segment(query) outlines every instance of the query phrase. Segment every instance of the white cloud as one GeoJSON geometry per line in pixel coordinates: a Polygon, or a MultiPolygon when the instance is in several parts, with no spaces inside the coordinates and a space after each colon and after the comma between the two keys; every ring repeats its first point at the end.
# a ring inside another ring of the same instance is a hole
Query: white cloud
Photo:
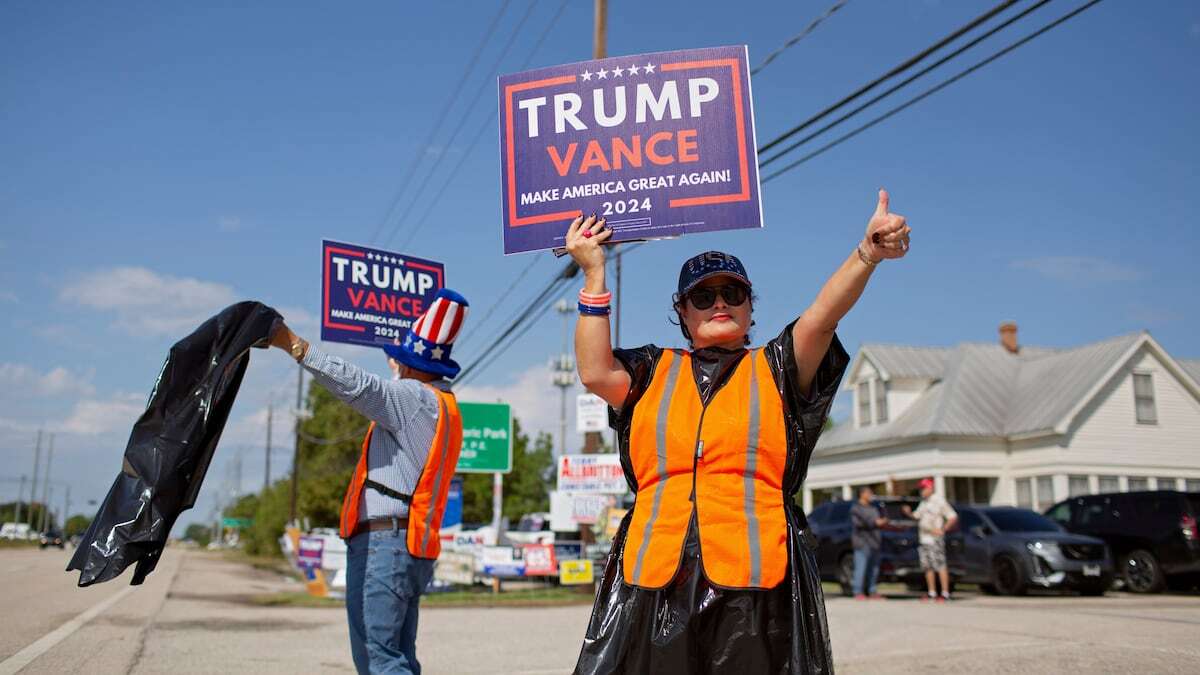
{"type": "Polygon", "coordinates": [[[1141,279],[1143,275],[1141,271],[1128,265],[1100,258],[1081,256],[1048,256],[1013,261],[1010,266],[1015,269],[1024,269],[1033,271],[1049,279],[1077,284],[1087,284],[1111,282],[1134,281],[1141,279]]]}
{"type": "Polygon", "coordinates": [[[146,398],[143,394],[114,394],[105,400],[89,399],[79,401],[59,428],[63,432],[92,435],[119,432],[127,432],[145,409],[146,398]]]}
{"type": "Polygon", "coordinates": [[[242,223],[239,217],[233,216],[223,216],[218,218],[218,225],[221,232],[237,232],[241,230],[242,223]]]}
{"type": "Polygon", "coordinates": [[[167,335],[179,335],[189,331],[218,311],[236,300],[236,296],[232,288],[223,284],[161,274],[142,267],[119,267],[90,273],[60,290],[60,300],[115,314],[117,327],[134,334],[167,335]]]}
{"type": "Polygon", "coordinates": [[[0,363],[0,386],[7,391],[23,396],[27,395],[44,396],[78,395],[87,396],[94,394],[95,389],[90,381],[94,373],[74,373],[60,366],[43,373],[27,365],[12,363],[0,363]]]}
{"type": "MultiPolygon", "coordinates": [[[[510,383],[502,385],[469,385],[456,389],[457,398],[462,401],[481,402],[506,402],[512,406],[513,414],[520,422],[523,430],[533,439],[540,432],[548,432],[554,440],[555,453],[559,452],[560,422],[560,395],[558,387],[553,385],[551,371],[544,365],[536,365],[514,375],[510,383]]],[[[577,395],[585,392],[577,383],[566,390],[567,402],[567,452],[578,452],[582,446],[583,436],[575,431],[575,403],[577,395]]]]}

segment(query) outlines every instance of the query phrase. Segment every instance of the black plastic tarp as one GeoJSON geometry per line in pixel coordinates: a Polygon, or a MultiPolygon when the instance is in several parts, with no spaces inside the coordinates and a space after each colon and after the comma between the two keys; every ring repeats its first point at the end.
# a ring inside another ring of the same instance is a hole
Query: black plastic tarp
{"type": "Polygon", "coordinates": [[[250,347],[266,347],[269,336],[282,317],[273,309],[258,302],[248,301],[234,304],[215,315],[170,349],[149,397],[147,407],[134,426],[125,451],[122,469],[66,569],[79,571],[79,587],[114,579],[130,564],[136,565],[130,584],[138,585],[154,570],[170,532],[179,515],[194,504],[247,367],[250,347]]]}

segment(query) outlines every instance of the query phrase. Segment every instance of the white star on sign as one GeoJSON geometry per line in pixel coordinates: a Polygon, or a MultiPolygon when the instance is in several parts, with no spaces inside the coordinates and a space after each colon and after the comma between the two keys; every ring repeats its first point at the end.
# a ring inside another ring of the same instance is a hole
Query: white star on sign
{"type": "Polygon", "coordinates": [[[406,347],[411,347],[412,345],[412,335],[410,332],[406,337],[405,342],[406,343],[404,343],[406,347]]]}
{"type": "Polygon", "coordinates": [[[623,69],[619,67],[617,67],[613,69],[614,77],[621,77],[623,74],[623,69]]]}
{"type": "Polygon", "coordinates": [[[582,74],[582,80],[584,81],[588,81],[591,79],[592,73],[589,71],[585,70],[582,74]]]}
{"type": "Polygon", "coordinates": [[[431,357],[435,360],[441,361],[445,352],[439,345],[431,350],[431,357]]]}
{"type": "Polygon", "coordinates": [[[628,68],[628,72],[632,75],[635,75],[639,74],[640,67],[636,65],[632,65],[628,68]]]}
{"type": "Polygon", "coordinates": [[[655,72],[655,66],[649,62],[643,67],[647,74],[651,74],[655,72]]]}
{"type": "Polygon", "coordinates": [[[372,254],[368,252],[365,257],[369,260],[371,260],[373,256],[372,255],[372,254]]]}
{"type": "Polygon", "coordinates": [[[426,348],[423,342],[418,341],[412,348],[415,353],[419,355],[423,354],[426,348]]]}
{"type": "Polygon", "coordinates": [[[598,78],[601,79],[606,79],[608,71],[607,70],[602,68],[597,73],[598,78]]]}

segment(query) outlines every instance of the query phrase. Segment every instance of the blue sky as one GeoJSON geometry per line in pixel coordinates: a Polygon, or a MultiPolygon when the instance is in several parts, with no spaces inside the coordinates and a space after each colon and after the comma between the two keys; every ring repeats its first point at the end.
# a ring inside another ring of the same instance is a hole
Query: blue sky
{"type": "MultiPolygon", "coordinates": [[[[128,432],[169,345],[225,303],[255,297],[280,308],[302,334],[314,335],[319,292],[318,247],[322,237],[369,243],[414,156],[431,180],[403,222],[390,221],[381,240],[412,241],[403,252],[446,262],[449,283],[472,300],[477,321],[533,258],[501,256],[497,151],[490,125],[475,146],[470,143],[495,108],[493,71],[517,71],[560,3],[538,1],[503,59],[501,50],[531,5],[513,0],[431,146],[424,145],[498,3],[121,3],[6,3],[0,9],[0,317],[5,337],[0,363],[0,499],[15,498],[18,476],[31,473],[35,429],[57,430],[54,477],[71,483],[74,509],[103,495],[117,471],[128,432]],[[428,202],[458,162],[463,166],[439,203],[428,202]]],[[[1146,328],[1174,356],[1198,358],[1195,200],[1200,192],[1200,81],[1200,10],[1195,3],[1129,3],[1109,0],[948,89],[764,187],[765,230],[705,235],[643,246],[627,257],[623,343],[677,343],[679,332],[666,319],[679,262],[712,247],[742,256],[759,291],[757,338],[769,338],[802,309],[860,236],[880,185],[891,190],[893,211],[909,216],[914,248],[907,260],[885,264],[839,332],[850,350],[865,340],[924,345],[994,340],[1001,320],[1016,320],[1024,343],[1064,347],[1146,328]]],[[[764,142],[987,9],[988,2],[887,2],[854,0],[753,79],[758,140],[764,142]]],[[[755,64],[830,3],[614,2],[610,3],[609,54],[745,43],[755,64]]],[[[294,394],[294,369],[281,353],[257,353],[200,503],[184,520],[207,517],[218,491],[232,489],[232,461],[243,455],[242,490],[261,486],[265,406],[294,394]]],[[[562,323],[549,315],[464,395],[509,398],[533,428],[557,428],[547,360],[561,345],[562,323]]],[[[571,0],[530,67],[587,59],[591,55],[591,2],[571,0]]],[[[927,87],[1078,4],[1060,0],[924,80],[927,87]]],[[[559,264],[542,253],[520,289],[458,356],[468,360],[559,264]]],[[[287,415],[278,415],[275,474],[288,465],[287,415]]],[[[382,359],[359,347],[337,350],[382,370],[382,359]]]]}

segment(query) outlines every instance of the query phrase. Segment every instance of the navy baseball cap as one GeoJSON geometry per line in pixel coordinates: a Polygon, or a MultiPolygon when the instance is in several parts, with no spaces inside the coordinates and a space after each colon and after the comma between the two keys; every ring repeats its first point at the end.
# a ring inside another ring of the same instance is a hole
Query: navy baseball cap
{"type": "Polygon", "coordinates": [[[683,296],[698,284],[708,278],[720,275],[730,276],[743,283],[748,287],[752,286],[743,264],[736,256],[718,251],[709,251],[693,257],[684,263],[680,272],[678,284],[678,295],[683,296]]]}

